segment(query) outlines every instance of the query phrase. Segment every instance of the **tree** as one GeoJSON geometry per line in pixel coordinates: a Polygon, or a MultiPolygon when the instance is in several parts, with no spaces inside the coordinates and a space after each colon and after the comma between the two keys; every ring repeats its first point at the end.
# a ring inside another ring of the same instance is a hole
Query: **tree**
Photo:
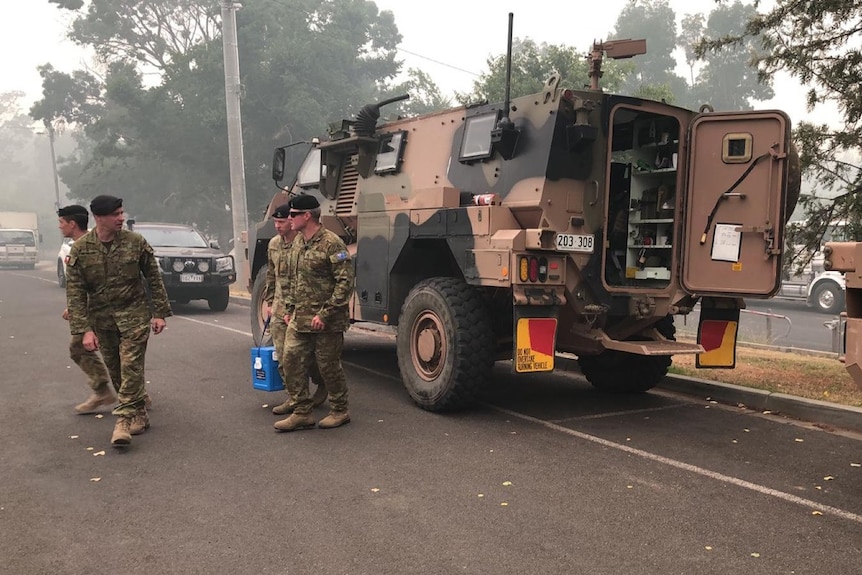
{"type": "MultiPolygon", "coordinates": [[[[230,199],[222,44],[218,3],[211,0],[152,0],[144,3],[125,0],[52,0],[58,7],[76,13],[70,36],[77,42],[94,46],[106,69],[104,78],[96,80],[82,73],[62,78],[47,67],[43,76],[44,98],[33,107],[34,117],[64,117],[79,123],[91,143],[82,147],[82,154],[65,164],[60,172],[76,197],[88,198],[98,193],[122,193],[129,211],[140,218],[194,222],[215,236],[231,228],[227,206],[230,199]]],[[[250,2],[237,15],[243,106],[242,119],[249,213],[262,213],[273,191],[268,164],[274,147],[322,134],[328,121],[353,115],[363,105],[378,98],[382,87],[398,72],[395,49],[400,39],[391,12],[379,12],[375,4],[366,0],[283,0],[250,2]]]]}
{"type": "Polygon", "coordinates": [[[685,58],[686,62],[689,67],[690,79],[690,84],[694,86],[695,82],[694,71],[695,65],[699,59],[696,50],[696,46],[704,34],[704,18],[703,14],[697,13],[695,14],[686,14],[681,21],[681,32],[678,38],[678,42],[682,44],[685,54],[685,58]]]}
{"type": "MultiPolygon", "coordinates": [[[[717,52],[708,52],[703,54],[704,65],[699,75],[693,91],[696,101],[711,104],[715,110],[738,110],[753,109],[752,100],[767,100],[775,96],[769,81],[760,77],[751,63],[759,57],[758,51],[761,41],[758,37],[751,37],[744,41],[717,52]]],[[[736,1],[731,4],[720,4],[709,14],[706,29],[706,39],[724,37],[741,33],[744,29],[746,22],[756,14],[755,7],[736,1]]]]}
{"type": "Polygon", "coordinates": [[[634,73],[627,78],[622,88],[623,93],[639,95],[642,88],[652,91],[658,86],[663,87],[665,91],[673,94],[676,101],[685,101],[687,89],[684,79],[674,73],[676,61],[673,55],[677,41],[675,14],[667,0],[650,1],[646,0],[630,0],[617,18],[612,37],[618,39],[633,38],[646,38],[647,53],[634,58],[634,73]]]}
{"type": "Polygon", "coordinates": [[[854,0],[796,2],[788,0],[777,0],[772,10],[751,15],[743,31],[703,42],[698,48],[700,52],[719,51],[759,38],[762,48],[754,59],[760,78],[769,79],[781,72],[788,73],[808,86],[807,101],[809,111],[825,104],[834,104],[842,118],[836,125],[802,122],[794,129],[794,138],[799,150],[802,172],[814,186],[812,193],[800,201],[804,208],[807,225],[799,227],[796,234],[789,234],[788,243],[818,248],[824,231],[833,220],[846,221],[848,231],[857,241],[862,239],[862,132],[862,4],[854,0]]]}
{"type": "MultiPolygon", "coordinates": [[[[574,48],[562,45],[536,44],[532,39],[513,39],[510,96],[513,98],[539,92],[553,72],[560,74],[563,85],[579,88],[589,85],[588,66],[585,55],[587,51],[579,52],[574,48]]],[[[463,104],[485,100],[493,102],[502,102],[505,94],[506,62],[506,53],[489,57],[487,61],[488,71],[484,73],[474,82],[472,91],[467,94],[457,94],[457,99],[463,104]]],[[[603,68],[602,86],[605,90],[614,91],[620,86],[623,76],[631,70],[631,64],[622,64],[610,61],[603,68]]]]}
{"type": "Polygon", "coordinates": [[[401,83],[382,89],[381,98],[387,98],[408,93],[411,99],[397,103],[396,111],[402,116],[415,116],[445,109],[452,106],[452,100],[443,96],[439,88],[426,73],[418,69],[410,68],[408,72],[408,79],[401,83]]]}

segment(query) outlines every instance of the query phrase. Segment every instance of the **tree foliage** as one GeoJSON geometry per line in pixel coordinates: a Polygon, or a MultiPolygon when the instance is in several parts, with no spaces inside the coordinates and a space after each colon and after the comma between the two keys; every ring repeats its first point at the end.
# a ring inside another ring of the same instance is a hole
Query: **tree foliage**
{"type": "MultiPolygon", "coordinates": [[[[127,210],[139,218],[194,222],[215,235],[230,231],[230,199],[224,69],[219,3],[211,0],[89,0],[52,0],[60,8],[75,13],[70,38],[95,48],[105,70],[103,79],[81,71],[66,75],[43,66],[43,98],[31,109],[32,116],[41,119],[65,118],[83,130],[87,140],[77,157],[65,161],[60,171],[75,197],[86,199],[103,192],[125,197],[127,210]]],[[[361,106],[380,97],[382,87],[398,73],[395,50],[400,38],[391,12],[381,12],[368,0],[251,0],[236,14],[242,93],[242,123],[249,214],[261,214],[273,191],[268,165],[274,147],[322,134],[328,122],[353,115],[361,106]]],[[[434,101],[431,79],[414,76],[415,83],[434,101]]]]}
{"type": "MultiPolygon", "coordinates": [[[[582,51],[563,45],[537,44],[533,39],[513,39],[510,97],[515,98],[541,91],[549,77],[554,73],[558,73],[561,79],[561,85],[579,88],[589,85],[588,68],[586,57],[586,50],[582,51]]],[[[464,104],[486,100],[492,102],[503,102],[505,93],[506,65],[506,53],[489,57],[487,61],[488,70],[476,80],[470,93],[457,95],[457,99],[464,104]]],[[[606,60],[602,80],[603,89],[614,91],[619,87],[624,76],[631,71],[631,66],[606,60]]]]}
{"type": "Polygon", "coordinates": [[[801,201],[805,211],[806,225],[797,227],[789,236],[789,243],[809,248],[806,252],[819,248],[823,232],[831,221],[840,220],[846,222],[850,236],[862,241],[862,159],[862,42],[862,4],[855,0],[813,0],[805,1],[777,0],[772,10],[751,15],[743,31],[704,42],[699,48],[701,53],[723,50],[760,37],[762,46],[754,61],[761,78],[769,79],[780,73],[788,73],[808,86],[807,101],[809,111],[825,105],[835,106],[841,118],[837,125],[802,122],[794,129],[794,137],[800,152],[803,174],[814,184],[812,194],[801,201]]]}

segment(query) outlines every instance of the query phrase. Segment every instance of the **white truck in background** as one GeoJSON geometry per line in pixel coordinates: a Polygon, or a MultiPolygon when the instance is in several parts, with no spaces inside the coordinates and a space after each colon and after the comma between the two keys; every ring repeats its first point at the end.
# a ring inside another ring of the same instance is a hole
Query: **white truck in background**
{"type": "Polygon", "coordinates": [[[804,302],[822,313],[837,315],[844,310],[845,302],[845,278],[843,273],[835,271],[823,271],[823,255],[819,251],[802,272],[783,279],[779,291],[775,297],[782,299],[790,299],[804,302]]]}
{"type": "Polygon", "coordinates": [[[34,269],[39,257],[39,245],[42,239],[38,229],[38,215],[34,212],[24,212],[0,211],[0,266],[34,269]]]}

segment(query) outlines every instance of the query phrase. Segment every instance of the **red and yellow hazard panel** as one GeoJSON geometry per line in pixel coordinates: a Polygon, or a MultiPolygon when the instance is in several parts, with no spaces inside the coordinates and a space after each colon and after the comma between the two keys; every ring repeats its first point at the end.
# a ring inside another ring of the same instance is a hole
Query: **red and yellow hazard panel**
{"type": "Polygon", "coordinates": [[[515,348],[515,371],[519,373],[552,371],[554,369],[555,339],[557,324],[557,318],[521,318],[517,320],[515,348]]]}
{"type": "Polygon", "coordinates": [[[704,347],[705,352],[697,355],[696,362],[696,368],[735,368],[735,361],[736,343],[738,328],[738,310],[736,319],[709,319],[701,318],[698,333],[698,342],[704,347]]]}

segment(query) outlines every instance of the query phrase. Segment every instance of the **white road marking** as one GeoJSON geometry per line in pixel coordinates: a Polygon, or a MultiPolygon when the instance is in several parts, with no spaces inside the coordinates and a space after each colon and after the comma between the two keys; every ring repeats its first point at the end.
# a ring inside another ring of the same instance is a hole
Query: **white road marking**
{"type": "Polygon", "coordinates": [[[672,467],[683,470],[792,503],[811,509],[834,515],[857,523],[862,524],[862,515],[861,515],[823,504],[730,476],[621,444],[592,435],[567,428],[560,425],[507,409],[488,404],[483,404],[488,408],[522,420],[537,424],[562,433],[672,467]]]}
{"type": "MultiPolygon", "coordinates": [[[[495,411],[526,421],[537,424],[558,432],[659,463],[718,481],[782,500],[858,523],[862,525],[862,515],[840,509],[734,477],[618,443],[585,433],[570,429],[556,423],[539,419],[531,416],[486,403],[484,406],[495,411]]],[[[182,316],[174,316],[180,319],[248,336],[253,335],[248,332],[182,316]]],[[[400,379],[389,374],[351,362],[343,362],[344,364],[400,383],[400,379]]],[[[654,411],[664,408],[654,408],[640,411],[654,411]]]]}
{"type": "Polygon", "coordinates": [[[194,319],[184,316],[180,316],[172,316],[171,319],[179,319],[203,325],[220,329],[234,333],[243,335],[248,337],[252,337],[252,334],[249,332],[217,324],[194,319]]]}

